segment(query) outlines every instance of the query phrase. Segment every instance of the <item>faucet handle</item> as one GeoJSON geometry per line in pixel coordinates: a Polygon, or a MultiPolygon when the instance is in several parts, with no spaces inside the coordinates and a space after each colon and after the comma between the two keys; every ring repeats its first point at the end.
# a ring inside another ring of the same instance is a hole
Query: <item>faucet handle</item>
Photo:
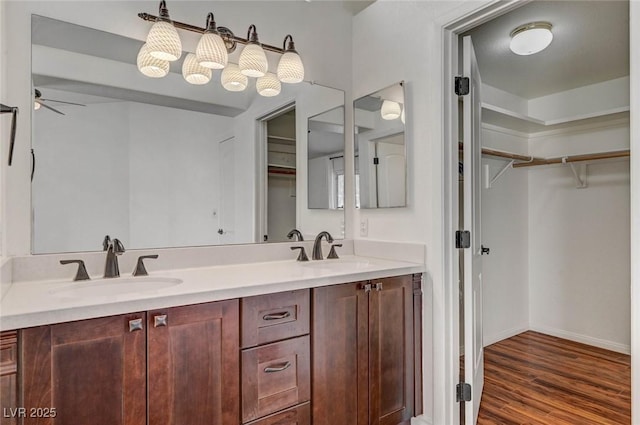
{"type": "Polygon", "coordinates": [[[137,261],[136,267],[133,273],[133,276],[147,276],[148,274],[143,261],[145,259],[157,259],[159,255],[155,254],[157,255],[148,255],[140,256],[137,261]]]}
{"type": "Polygon", "coordinates": [[[124,245],[122,243],[119,239],[115,238],[114,238],[112,242],[113,246],[113,250],[114,254],[119,255],[123,254],[125,251],[124,245]]]}
{"type": "Polygon", "coordinates": [[[301,251],[300,252],[297,258],[297,261],[301,261],[304,262],[309,261],[307,254],[306,254],[304,246],[295,246],[290,248],[290,249],[293,250],[299,249],[301,251]]]}
{"type": "Polygon", "coordinates": [[[103,251],[107,251],[109,247],[111,244],[111,239],[109,235],[105,235],[105,236],[103,240],[103,251]]]}
{"type": "Polygon", "coordinates": [[[327,259],[339,259],[339,256],[338,256],[335,248],[338,247],[342,247],[342,244],[333,244],[327,257],[327,259]]]}
{"type": "Polygon", "coordinates": [[[60,264],[64,265],[69,264],[78,264],[78,267],[76,275],[73,280],[76,281],[90,280],[90,278],[88,274],[83,260],[60,260],[60,264]]]}

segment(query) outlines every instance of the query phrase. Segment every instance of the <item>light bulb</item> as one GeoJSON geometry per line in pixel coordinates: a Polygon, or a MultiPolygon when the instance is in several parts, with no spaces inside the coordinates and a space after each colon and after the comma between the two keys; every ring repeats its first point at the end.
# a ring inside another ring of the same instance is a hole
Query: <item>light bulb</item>
{"type": "Polygon", "coordinates": [[[37,101],[34,101],[34,110],[39,110],[41,108],[41,104],[37,101]]]}
{"type": "Polygon", "coordinates": [[[190,52],[186,57],[183,63],[182,69],[182,73],[185,80],[191,84],[198,85],[207,84],[210,80],[212,75],[212,71],[210,68],[206,68],[200,65],[197,61],[196,55],[190,52]]]}
{"type": "Polygon", "coordinates": [[[381,115],[383,119],[388,120],[393,120],[399,118],[401,115],[401,108],[399,103],[392,101],[388,100],[384,100],[381,109],[381,115]]]}
{"type": "Polygon", "coordinates": [[[224,68],[221,74],[221,83],[226,90],[231,91],[241,91],[245,90],[248,84],[248,77],[241,73],[239,68],[237,64],[232,63],[228,63],[227,67],[224,68]]]}
{"type": "Polygon", "coordinates": [[[164,60],[158,59],[150,55],[148,49],[147,44],[144,44],[139,51],[137,58],[137,66],[140,72],[146,76],[152,78],[162,78],[168,74],[170,66],[169,62],[164,60]]]}
{"type": "Polygon", "coordinates": [[[257,79],[256,84],[256,88],[258,92],[261,96],[267,97],[271,97],[276,96],[281,93],[281,84],[280,82],[273,73],[267,73],[266,75],[257,79]]]}

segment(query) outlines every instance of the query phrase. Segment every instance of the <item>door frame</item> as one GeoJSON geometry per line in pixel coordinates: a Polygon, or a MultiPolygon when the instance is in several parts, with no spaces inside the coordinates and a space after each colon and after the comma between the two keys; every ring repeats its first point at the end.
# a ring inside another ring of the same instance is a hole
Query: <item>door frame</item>
{"type": "MultiPolygon", "coordinates": [[[[460,352],[458,283],[459,279],[458,261],[459,253],[454,244],[455,232],[458,228],[458,143],[459,138],[458,121],[458,98],[453,94],[454,77],[459,74],[458,47],[459,36],[466,31],[522,6],[534,0],[490,0],[481,5],[473,4],[464,5],[436,21],[439,28],[443,45],[442,55],[443,71],[442,77],[443,121],[443,229],[444,265],[445,308],[443,320],[449,324],[444,328],[445,352],[440,364],[435,360],[434,370],[443,370],[443,392],[441,396],[435,391],[435,409],[434,420],[438,423],[460,424],[459,408],[455,398],[455,388],[459,378],[459,358],[460,352]]],[[[630,0],[630,149],[632,153],[630,160],[631,184],[631,297],[631,385],[632,423],[640,423],[640,356],[635,354],[640,352],[640,263],[632,260],[640,255],[640,187],[636,182],[640,172],[640,156],[634,154],[640,150],[640,56],[640,25],[634,23],[640,22],[640,0],[630,0]]]]}
{"type": "Polygon", "coordinates": [[[268,145],[267,122],[296,108],[296,104],[295,100],[287,100],[256,119],[256,139],[257,143],[256,148],[256,167],[257,173],[256,184],[257,210],[255,232],[255,241],[259,243],[264,243],[263,236],[267,234],[268,222],[268,167],[267,163],[268,155],[268,145]]]}

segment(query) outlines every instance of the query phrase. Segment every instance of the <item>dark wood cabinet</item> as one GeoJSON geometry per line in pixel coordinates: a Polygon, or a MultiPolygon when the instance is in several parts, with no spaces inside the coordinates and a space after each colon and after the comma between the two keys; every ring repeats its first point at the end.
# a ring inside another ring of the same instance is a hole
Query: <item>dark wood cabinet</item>
{"type": "Polygon", "coordinates": [[[145,313],[123,315],[24,329],[21,333],[22,356],[21,363],[24,415],[24,425],[82,424],[103,425],[144,425],[146,421],[146,339],[143,327],[145,313]]]}
{"type": "Polygon", "coordinates": [[[239,372],[239,315],[238,300],[225,301],[152,311],[148,313],[148,405],[149,425],[185,425],[238,424],[240,391],[239,372]]]}
{"type": "Polygon", "coordinates": [[[81,424],[104,425],[183,425],[238,424],[240,419],[239,406],[240,391],[239,374],[239,300],[224,301],[23,329],[21,333],[24,425],[58,425],[81,424]]]}
{"type": "Polygon", "coordinates": [[[17,410],[18,405],[17,394],[17,386],[18,382],[17,375],[18,351],[17,344],[17,331],[0,332],[0,405],[2,413],[0,417],[0,425],[14,425],[18,423],[17,418],[17,410]]]}
{"type": "Polygon", "coordinates": [[[419,293],[419,279],[408,276],[317,288],[313,292],[313,317],[312,326],[313,352],[312,393],[313,425],[332,425],[338,423],[358,425],[394,425],[408,423],[411,417],[420,413],[420,404],[416,403],[416,387],[421,386],[420,369],[413,366],[420,361],[420,353],[416,350],[417,320],[421,316],[414,314],[415,298],[419,293]]]}

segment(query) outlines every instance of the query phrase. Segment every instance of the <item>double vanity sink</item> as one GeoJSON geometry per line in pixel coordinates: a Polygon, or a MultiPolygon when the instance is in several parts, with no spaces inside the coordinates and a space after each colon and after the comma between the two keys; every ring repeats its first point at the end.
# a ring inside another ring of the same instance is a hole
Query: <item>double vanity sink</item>
{"type": "Polygon", "coordinates": [[[350,255],[344,255],[339,259],[331,259],[303,262],[294,260],[272,261],[165,270],[134,277],[129,274],[114,278],[98,278],[82,281],[63,279],[14,282],[1,301],[0,331],[127,313],[137,311],[201,303],[358,281],[424,272],[423,264],[350,255]]]}

